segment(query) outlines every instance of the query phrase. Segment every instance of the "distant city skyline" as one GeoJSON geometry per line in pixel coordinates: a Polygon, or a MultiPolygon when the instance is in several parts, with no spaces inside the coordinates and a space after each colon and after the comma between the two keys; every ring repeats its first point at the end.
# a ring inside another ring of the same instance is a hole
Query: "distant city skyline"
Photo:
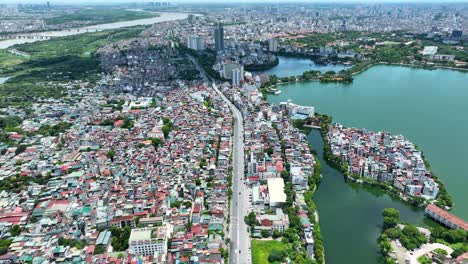
{"type": "MultiPolygon", "coordinates": [[[[447,4],[454,3],[468,3],[468,0],[393,0],[334,0],[330,1],[324,0],[237,0],[228,3],[218,0],[135,0],[131,1],[127,0],[95,0],[97,1],[89,0],[84,1],[68,0],[58,0],[56,1],[48,1],[52,4],[72,4],[76,5],[85,4],[110,4],[115,3],[122,4],[126,3],[130,4],[137,3],[164,2],[169,2],[179,4],[188,4],[192,3],[209,4],[224,4],[247,3],[273,3],[271,4],[280,3],[302,3],[306,4],[321,3],[329,4],[338,3],[336,4],[345,3],[365,3],[369,4],[380,3],[443,3],[447,4]]],[[[26,0],[22,1],[18,0],[6,0],[1,2],[5,4],[44,4],[48,2],[45,0],[26,0]]]]}

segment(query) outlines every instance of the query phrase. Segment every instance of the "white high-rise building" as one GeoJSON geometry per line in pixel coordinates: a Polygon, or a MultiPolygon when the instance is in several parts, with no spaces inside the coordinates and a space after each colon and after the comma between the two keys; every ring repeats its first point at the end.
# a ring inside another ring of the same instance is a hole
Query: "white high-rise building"
{"type": "Polygon", "coordinates": [[[167,254],[167,231],[166,227],[162,226],[157,228],[138,228],[132,229],[129,240],[130,252],[133,254],[137,255],[152,256],[156,253],[163,255],[167,254]]]}
{"type": "Polygon", "coordinates": [[[232,70],[232,85],[235,86],[239,86],[242,80],[243,80],[242,71],[239,69],[237,68],[232,70]]]}
{"type": "Polygon", "coordinates": [[[268,40],[268,50],[271,52],[277,52],[278,50],[278,46],[279,42],[278,39],[274,38],[268,40]]]}
{"type": "Polygon", "coordinates": [[[226,78],[224,79],[232,80],[233,78],[233,73],[235,69],[238,69],[240,72],[241,80],[243,80],[244,73],[244,69],[243,65],[235,63],[223,63],[221,67],[220,73],[221,77],[226,78]]]}
{"type": "Polygon", "coordinates": [[[192,35],[188,36],[188,42],[187,46],[191,49],[196,50],[203,50],[204,48],[204,42],[202,37],[200,36],[195,35],[192,35]]]}

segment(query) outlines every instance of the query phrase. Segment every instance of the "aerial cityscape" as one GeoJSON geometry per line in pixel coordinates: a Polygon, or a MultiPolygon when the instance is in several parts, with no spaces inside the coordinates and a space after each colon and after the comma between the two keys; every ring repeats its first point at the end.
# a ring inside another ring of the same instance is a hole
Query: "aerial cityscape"
{"type": "Polygon", "coordinates": [[[75,1],[9,0],[0,2],[0,263],[68,263],[257,264],[282,263],[305,264],[468,264],[468,2],[462,1],[243,1],[75,1]]]}

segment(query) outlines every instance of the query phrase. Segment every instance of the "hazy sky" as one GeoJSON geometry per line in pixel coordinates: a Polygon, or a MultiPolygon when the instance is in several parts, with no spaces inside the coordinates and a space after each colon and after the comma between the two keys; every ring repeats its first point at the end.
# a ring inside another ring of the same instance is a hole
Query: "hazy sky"
{"type": "MultiPolygon", "coordinates": [[[[217,0],[50,0],[50,4],[77,4],[84,3],[82,4],[101,3],[137,3],[165,1],[177,3],[234,3],[238,2],[245,3],[253,2],[258,3],[275,3],[280,2],[289,3],[293,2],[314,3],[347,3],[351,2],[368,3],[390,3],[413,2],[417,3],[426,2],[451,3],[468,3],[468,0],[231,0],[227,1],[217,0]]],[[[19,3],[46,3],[47,0],[0,0],[0,3],[16,4],[19,3]]]]}

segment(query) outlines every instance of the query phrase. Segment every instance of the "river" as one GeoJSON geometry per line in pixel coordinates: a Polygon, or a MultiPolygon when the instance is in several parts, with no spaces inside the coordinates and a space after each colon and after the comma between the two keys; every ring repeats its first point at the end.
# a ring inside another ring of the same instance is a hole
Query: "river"
{"type": "MultiPolygon", "coordinates": [[[[33,36],[60,37],[80,34],[82,33],[100,31],[134,26],[143,25],[151,25],[157,23],[182,19],[186,19],[189,13],[157,12],[161,16],[150,18],[142,19],[111,23],[95,25],[77,28],[55,31],[39,32],[24,34],[19,34],[22,36],[33,36]]],[[[31,38],[32,39],[24,38],[19,39],[12,39],[0,41],[0,49],[7,48],[14,45],[19,44],[41,41],[41,39],[31,38]]]]}
{"type": "Polygon", "coordinates": [[[5,83],[8,79],[13,78],[11,76],[9,77],[0,77],[0,84],[1,84],[5,83]]]}
{"type": "MultiPolygon", "coordinates": [[[[441,178],[455,202],[452,213],[468,220],[468,156],[465,151],[468,147],[468,124],[467,120],[468,108],[468,74],[461,72],[442,69],[428,70],[397,66],[380,65],[371,68],[356,76],[352,84],[308,82],[287,84],[279,87],[283,92],[278,96],[270,95],[267,100],[272,103],[277,103],[291,99],[298,104],[315,106],[318,112],[332,115],[334,120],[346,126],[362,127],[375,130],[384,130],[404,135],[418,145],[424,152],[435,174],[441,178]]],[[[412,209],[398,200],[393,200],[387,195],[377,190],[345,184],[342,174],[323,164],[323,179],[315,197],[320,216],[325,245],[327,263],[339,264],[344,263],[376,263],[378,256],[376,241],[380,230],[378,225],[382,222],[380,214],[381,208],[394,207],[401,211],[403,220],[419,225],[423,218],[423,212],[412,209]]],[[[316,131],[309,136],[312,147],[320,153],[322,149],[321,140],[316,131]]]]}
{"type": "Polygon", "coordinates": [[[251,71],[257,74],[262,73],[268,75],[275,75],[279,77],[285,77],[302,75],[304,71],[314,70],[323,72],[332,71],[338,72],[345,69],[350,67],[340,64],[331,64],[323,65],[315,64],[312,60],[308,59],[290,57],[278,56],[279,61],[278,65],[270,69],[262,71],[251,71]]]}

